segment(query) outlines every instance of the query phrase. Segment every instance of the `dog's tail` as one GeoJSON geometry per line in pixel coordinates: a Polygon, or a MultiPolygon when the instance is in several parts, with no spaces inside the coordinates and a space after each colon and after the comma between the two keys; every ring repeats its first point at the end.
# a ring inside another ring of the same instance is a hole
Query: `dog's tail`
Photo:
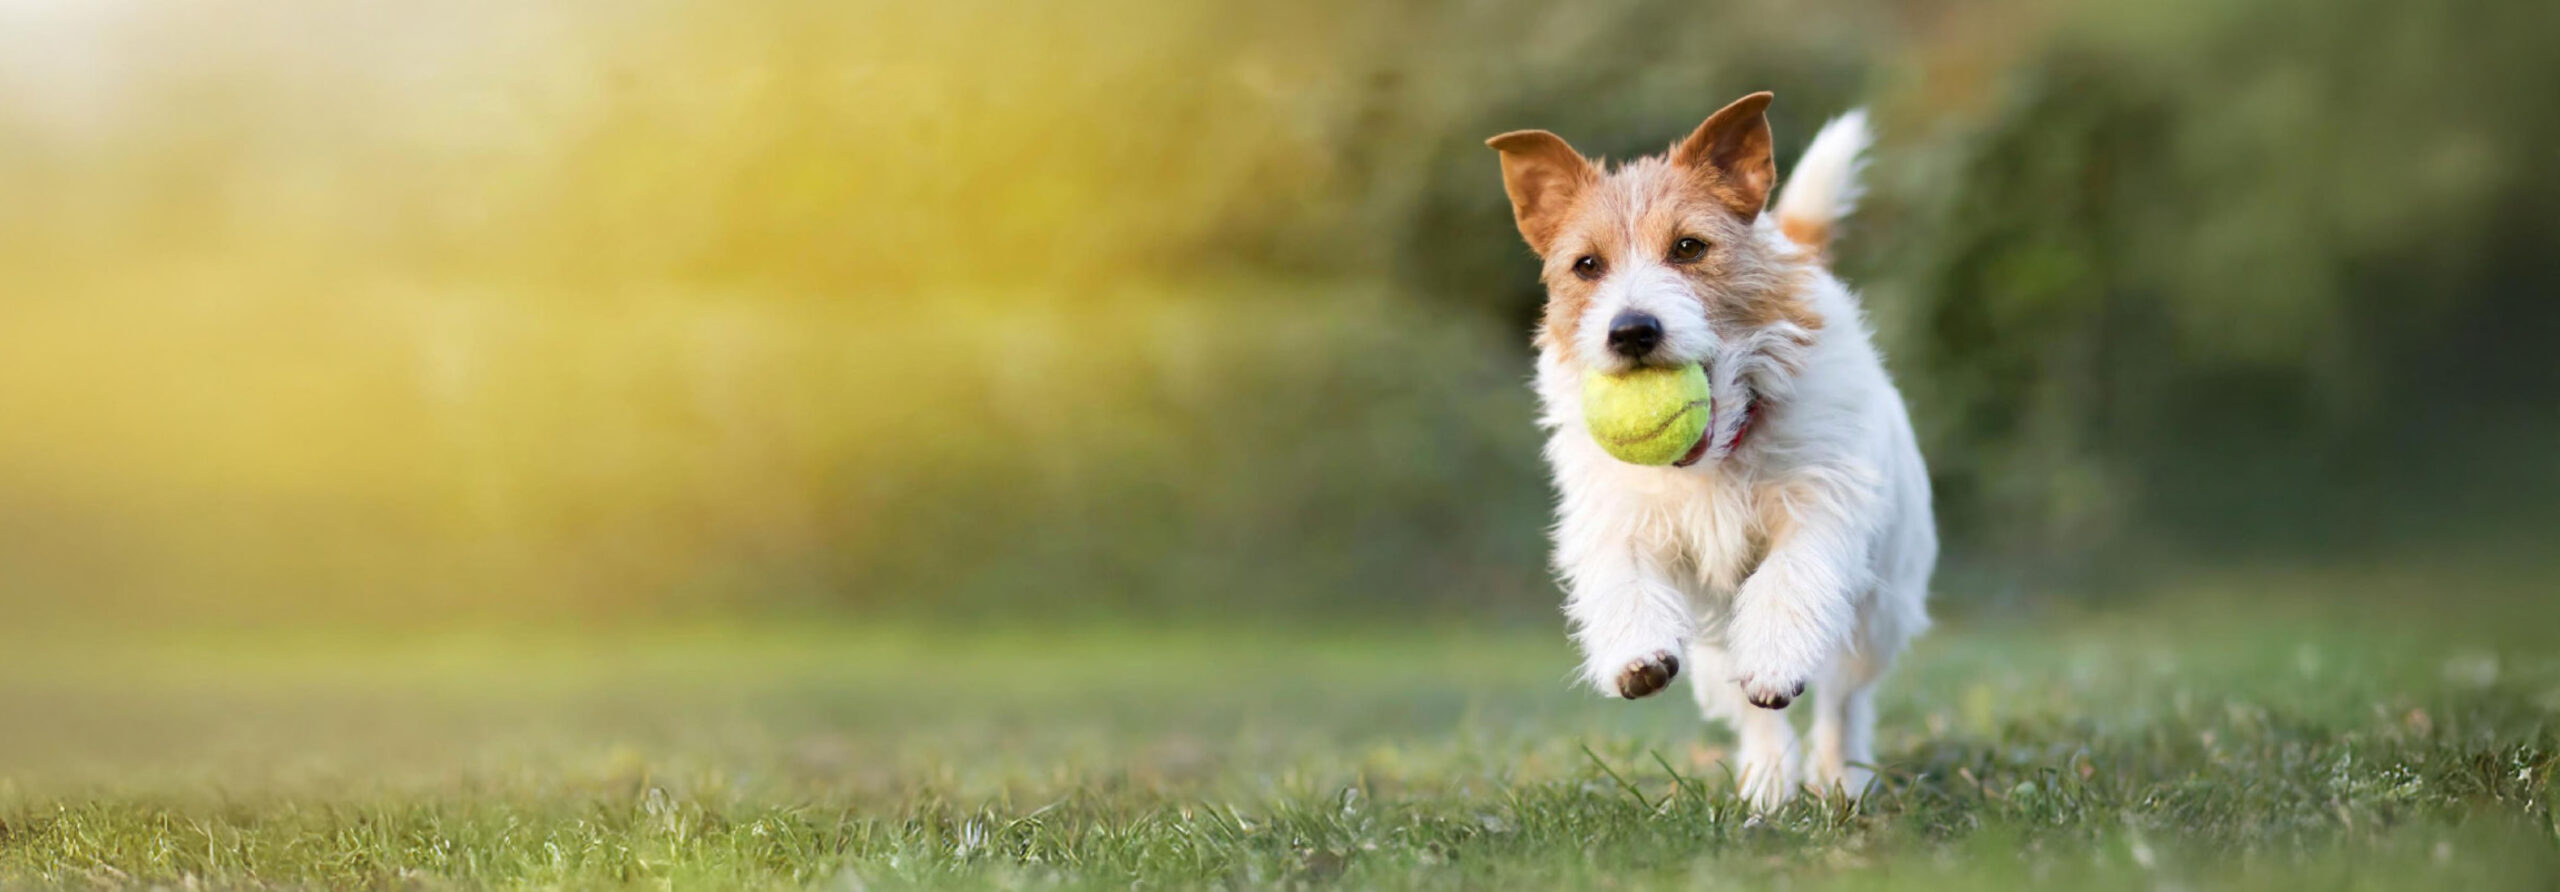
{"type": "Polygon", "coordinates": [[[1826,124],[1804,151],[1773,210],[1781,231],[1791,240],[1818,253],[1826,252],[1836,223],[1851,212],[1864,190],[1857,177],[1866,165],[1864,155],[1872,140],[1864,108],[1847,112],[1826,124]]]}

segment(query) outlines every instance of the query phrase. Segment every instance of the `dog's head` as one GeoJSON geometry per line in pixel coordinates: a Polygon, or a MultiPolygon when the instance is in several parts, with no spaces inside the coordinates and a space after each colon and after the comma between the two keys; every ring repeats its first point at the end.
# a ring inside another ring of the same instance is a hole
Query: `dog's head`
{"type": "Polygon", "coordinates": [[[1772,95],[1763,91],[1721,108],[1670,151],[1606,169],[1586,159],[1555,134],[1538,129],[1497,135],[1487,143],[1500,152],[1502,173],[1520,232],[1543,260],[1548,299],[1538,340],[1540,348],[1574,369],[1616,371],[1639,365],[1715,364],[1750,350],[1774,330],[1799,339],[1821,324],[1800,298],[1795,273],[1809,257],[1760,219],[1776,180],[1771,134],[1764,115],[1772,95]]]}

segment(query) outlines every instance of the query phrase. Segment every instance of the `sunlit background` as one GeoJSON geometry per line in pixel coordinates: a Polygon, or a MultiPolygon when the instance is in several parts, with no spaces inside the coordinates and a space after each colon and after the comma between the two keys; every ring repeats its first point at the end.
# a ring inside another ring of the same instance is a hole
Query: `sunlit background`
{"type": "MultiPolygon", "coordinates": [[[[1531,778],[1584,771],[1569,727],[1715,759],[1678,706],[1613,711],[1575,695],[1543,539],[1550,505],[1527,383],[1537,266],[1514,232],[1486,135],[1540,126],[1613,159],[1659,150],[1734,96],[1771,88],[1782,172],[1825,118],[1867,105],[1881,130],[1868,199],[1837,247],[1921,429],[1948,549],[1933,597],[1945,634],[1887,709],[1889,757],[1914,762],[2005,735],[2010,711],[2079,701],[1998,687],[2048,656],[2159,704],[2201,658],[2334,672],[2363,658],[2237,625],[2209,649],[2180,633],[2265,600],[2323,622],[2422,614],[2516,635],[2560,625],[2550,594],[2560,516],[2559,3],[2361,0],[1412,2],[597,0],[506,2],[0,0],[0,677],[0,794],[93,778],[165,792],[204,775],[318,795],[351,778],[646,777],[634,790],[779,763],[739,789],[1043,790],[1107,768],[1144,786],[1274,764],[1393,777],[1392,741],[1514,719],[1537,758],[1480,757],[1531,778]],[[2164,599],[2202,605],[2133,645],[2114,615],[2164,599]],[[2073,650],[2001,650],[1961,636],[2000,628],[2073,650]],[[1313,694],[1388,678],[1351,708],[1313,694]]],[[[2441,646],[2508,654],[2503,685],[2537,677],[2486,635],[2408,642],[2407,678],[2436,679],[2441,646]]]]}
{"type": "Polygon", "coordinates": [[[1882,122],[1874,196],[1841,247],[1922,425],[1952,543],[1944,600],[2040,596],[2128,557],[2224,560],[2543,544],[2555,492],[2552,227],[2560,123],[2544,5],[1851,3],[1798,13],[1770,4],[995,3],[141,4],[9,1],[0,11],[0,556],[13,615],[276,622],[801,611],[935,615],[1376,613],[1544,619],[1552,597],[1540,554],[1546,501],[1524,384],[1535,265],[1511,233],[1486,133],[1543,125],[1611,157],[1657,149],[1734,94],[1773,87],[1783,157],[1829,114],[1868,103],[1882,122]]]}

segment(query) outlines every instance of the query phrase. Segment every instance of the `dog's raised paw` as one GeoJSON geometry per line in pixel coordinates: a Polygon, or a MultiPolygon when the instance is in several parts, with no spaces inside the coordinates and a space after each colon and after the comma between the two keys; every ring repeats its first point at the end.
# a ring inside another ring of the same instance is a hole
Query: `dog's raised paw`
{"type": "Polygon", "coordinates": [[[1650,656],[1630,662],[1617,676],[1616,685],[1619,694],[1626,699],[1637,699],[1654,694],[1666,687],[1679,671],[1679,657],[1668,651],[1658,651],[1650,656]]]}
{"type": "Polygon", "coordinates": [[[1773,710],[1783,710],[1804,693],[1805,683],[1801,681],[1781,683],[1763,683],[1753,676],[1744,676],[1734,680],[1742,687],[1747,702],[1758,708],[1773,710]]]}

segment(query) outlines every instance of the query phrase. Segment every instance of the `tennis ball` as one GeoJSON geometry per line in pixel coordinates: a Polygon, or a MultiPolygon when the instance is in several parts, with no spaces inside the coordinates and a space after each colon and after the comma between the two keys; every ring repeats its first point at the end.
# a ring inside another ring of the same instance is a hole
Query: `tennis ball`
{"type": "Polygon", "coordinates": [[[1621,461],[1641,465],[1670,465],[1691,450],[1705,433],[1713,413],[1710,386],[1700,365],[1692,363],[1670,368],[1644,367],[1621,373],[1588,372],[1584,375],[1582,391],[1585,423],[1589,432],[1607,453],[1621,461]]]}

